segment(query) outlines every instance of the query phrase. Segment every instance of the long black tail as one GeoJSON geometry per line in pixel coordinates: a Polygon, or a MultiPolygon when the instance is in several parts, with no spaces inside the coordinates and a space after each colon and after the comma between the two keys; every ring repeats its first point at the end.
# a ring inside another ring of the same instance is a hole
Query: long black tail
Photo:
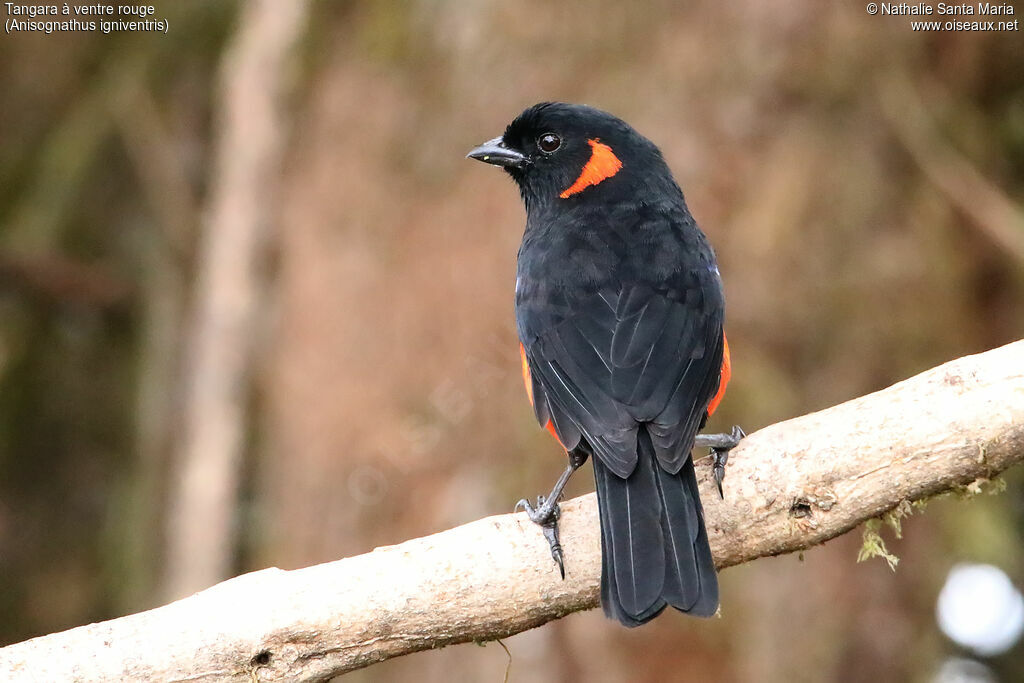
{"type": "Polygon", "coordinates": [[[627,626],[638,626],[656,617],[667,605],[696,616],[712,616],[718,608],[718,585],[705,527],[692,458],[688,460],[677,474],[669,474],[657,462],[650,439],[645,430],[640,429],[637,467],[627,479],[621,478],[593,457],[601,527],[602,551],[602,577],[601,600],[605,614],[627,626]]]}

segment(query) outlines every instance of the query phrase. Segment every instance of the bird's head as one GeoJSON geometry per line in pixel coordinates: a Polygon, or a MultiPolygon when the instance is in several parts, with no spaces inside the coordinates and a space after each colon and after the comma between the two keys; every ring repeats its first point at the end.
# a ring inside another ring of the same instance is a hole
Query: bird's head
{"type": "Polygon", "coordinates": [[[517,183],[528,209],[535,206],[557,206],[561,203],[572,203],[598,195],[606,202],[633,195],[639,190],[660,186],[679,192],[657,147],[620,119],[606,112],[584,105],[550,102],[535,105],[527,109],[508,125],[503,135],[488,141],[470,151],[467,157],[504,168],[517,183]]]}

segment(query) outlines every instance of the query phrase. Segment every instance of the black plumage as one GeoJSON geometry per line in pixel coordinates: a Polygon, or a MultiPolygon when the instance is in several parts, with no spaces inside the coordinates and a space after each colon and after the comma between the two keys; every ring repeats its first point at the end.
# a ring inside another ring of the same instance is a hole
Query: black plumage
{"type": "Polygon", "coordinates": [[[718,609],[718,589],[690,452],[719,384],[723,358],[724,298],[713,251],[694,221],[661,153],[653,144],[615,116],[584,106],[548,102],[525,110],[500,137],[470,155],[505,167],[517,182],[527,208],[527,225],[518,257],[515,312],[537,419],[543,426],[550,422],[564,447],[579,458],[593,455],[601,522],[603,554],[602,603],[606,614],[631,627],[649,621],[667,606],[705,617],[718,609]],[[553,143],[550,134],[559,140],[555,151],[544,150],[553,143]]]}

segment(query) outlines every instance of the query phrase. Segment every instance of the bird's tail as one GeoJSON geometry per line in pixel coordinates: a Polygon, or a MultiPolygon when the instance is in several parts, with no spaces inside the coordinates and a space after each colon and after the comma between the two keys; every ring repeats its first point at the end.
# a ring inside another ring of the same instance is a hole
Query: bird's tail
{"type": "Polygon", "coordinates": [[[705,527],[692,459],[688,459],[676,475],[662,469],[655,456],[653,446],[645,429],[641,427],[638,442],[638,462],[630,477],[623,479],[602,464],[598,458],[593,458],[601,526],[602,552],[601,600],[605,614],[627,626],[638,626],[657,616],[667,605],[696,616],[712,616],[718,608],[718,584],[705,527]]]}

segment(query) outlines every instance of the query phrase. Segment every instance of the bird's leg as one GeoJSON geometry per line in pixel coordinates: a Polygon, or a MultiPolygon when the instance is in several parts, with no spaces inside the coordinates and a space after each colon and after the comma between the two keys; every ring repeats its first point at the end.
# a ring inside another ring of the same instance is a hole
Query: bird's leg
{"type": "Polygon", "coordinates": [[[518,501],[514,509],[517,510],[521,507],[526,513],[531,521],[541,526],[544,536],[548,541],[552,557],[558,567],[563,581],[565,576],[563,551],[559,541],[558,524],[560,513],[558,502],[567,483],[574,472],[586,462],[587,455],[568,452],[569,464],[556,482],[549,496],[538,496],[535,508],[526,498],[518,501]]]}
{"type": "Polygon", "coordinates": [[[696,447],[706,447],[710,449],[710,454],[712,458],[713,474],[720,495],[724,500],[723,484],[725,473],[725,466],[728,460],[729,451],[738,445],[741,439],[746,436],[743,430],[738,426],[734,426],[729,434],[721,434],[697,435],[695,443],[696,447]]]}

